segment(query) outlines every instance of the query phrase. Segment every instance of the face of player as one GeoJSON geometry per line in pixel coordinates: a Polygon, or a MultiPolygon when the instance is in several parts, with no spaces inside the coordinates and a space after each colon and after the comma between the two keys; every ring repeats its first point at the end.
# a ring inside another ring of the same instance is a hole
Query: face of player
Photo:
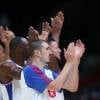
{"type": "Polygon", "coordinates": [[[50,56],[52,53],[49,46],[46,42],[43,42],[42,45],[41,56],[41,60],[43,63],[47,63],[50,62],[50,56]]]}
{"type": "Polygon", "coordinates": [[[56,58],[60,59],[60,55],[61,51],[59,47],[58,48],[58,44],[54,41],[52,41],[50,45],[50,50],[51,48],[52,53],[56,58]]]}
{"type": "Polygon", "coordinates": [[[28,53],[28,41],[24,38],[22,38],[23,44],[22,42],[23,46],[22,47],[25,58],[29,55],[27,55],[28,53]]]}
{"type": "Polygon", "coordinates": [[[21,42],[22,41],[18,46],[16,49],[15,53],[19,53],[17,54],[21,55],[22,58],[24,58],[24,60],[27,60],[28,56],[29,58],[28,51],[28,42],[25,38],[21,38],[21,42]]]}

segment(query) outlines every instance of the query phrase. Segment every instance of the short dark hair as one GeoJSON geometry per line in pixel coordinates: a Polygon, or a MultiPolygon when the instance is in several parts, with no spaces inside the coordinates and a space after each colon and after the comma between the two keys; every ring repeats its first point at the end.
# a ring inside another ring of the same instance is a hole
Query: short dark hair
{"type": "Polygon", "coordinates": [[[49,38],[47,42],[49,44],[53,43],[51,42],[56,42],[55,39],[51,38],[49,38]]]}
{"type": "Polygon", "coordinates": [[[35,50],[40,50],[41,51],[42,50],[42,46],[43,42],[47,42],[43,40],[35,40],[30,44],[29,49],[29,53],[31,57],[32,55],[33,54],[35,50]]]}

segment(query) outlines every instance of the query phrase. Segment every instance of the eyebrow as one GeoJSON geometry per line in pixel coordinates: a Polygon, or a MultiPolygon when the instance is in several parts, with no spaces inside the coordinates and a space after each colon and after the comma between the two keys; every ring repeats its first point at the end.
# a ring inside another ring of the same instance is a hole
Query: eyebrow
{"type": "Polygon", "coordinates": [[[50,49],[49,45],[46,49],[50,49]]]}

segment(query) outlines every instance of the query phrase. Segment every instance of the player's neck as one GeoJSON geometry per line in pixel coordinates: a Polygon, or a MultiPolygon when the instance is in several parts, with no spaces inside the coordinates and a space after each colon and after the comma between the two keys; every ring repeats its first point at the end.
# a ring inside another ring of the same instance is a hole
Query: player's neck
{"type": "Polygon", "coordinates": [[[32,61],[32,64],[38,66],[40,68],[38,69],[43,69],[43,68],[46,64],[42,62],[39,61],[41,60],[35,59],[32,61]]]}

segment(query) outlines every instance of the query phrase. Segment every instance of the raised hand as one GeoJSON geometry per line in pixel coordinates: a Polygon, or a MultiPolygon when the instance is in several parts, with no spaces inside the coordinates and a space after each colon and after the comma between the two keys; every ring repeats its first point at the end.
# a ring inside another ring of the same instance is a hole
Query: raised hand
{"type": "Polygon", "coordinates": [[[43,40],[47,40],[51,31],[51,28],[48,22],[46,21],[47,22],[43,22],[42,25],[42,32],[40,36],[39,35],[39,39],[43,40]]]}
{"type": "Polygon", "coordinates": [[[5,30],[2,26],[0,29],[0,39],[3,44],[4,44],[5,48],[4,47],[5,51],[4,49],[5,52],[4,52],[6,56],[5,60],[6,59],[9,59],[10,58],[9,53],[9,44],[11,40],[15,37],[15,35],[12,31],[8,29],[8,28],[7,26],[5,30]]]}
{"type": "Polygon", "coordinates": [[[73,62],[74,58],[74,42],[73,42],[69,43],[69,44],[66,50],[64,47],[64,56],[67,62],[73,62]]]}
{"type": "Polygon", "coordinates": [[[73,42],[69,43],[69,44],[67,49],[64,49],[64,56],[67,61],[73,61],[81,58],[85,51],[85,46],[81,41],[80,39],[76,41],[76,43],[73,42]]]}
{"type": "Polygon", "coordinates": [[[51,32],[51,27],[47,21],[45,22],[43,22],[42,25],[42,31],[45,31],[49,33],[51,32]]]}
{"type": "Polygon", "coordinates": [[[83,54],[85,51],[85,46],[80,39],[78,40],[77,40],[74,48],[75,52],[75,56],[78,58],[81,58],[83,54]]]}
{"type": "Polygon", "coordinates": [[[60,33],[61,35],[61,30],[63,25],[64,19],[64,15],[62,11],[58,12],[58,14],[53,18],[51,18],[51,27],[52,27],[51,31],[51,35],[57,42],[58,43],[59,43],[60,33]]]}
{"type": "Polygon", "coordinates": [[[27,38],[29,42],[30,43],[35,40],[38,40],[39,38],[39,33],[36,29],[35,30],[33,26],[30,26],[28,30],[28,34],[27,38]]]}
{"type": "Polygon", "coordinates": [[[6,33],[6,37],[9,42],[15,37],[15,33],[11,30],[7,29],[9,28],[7,26],[5,31],[6,33]]]}
{"type": "Polygon", "coordinates": [[[58,34],[59,32],[59,30],[60,32],[63,25],[64,19],[64,15],[62,11],[58,12],[58,14],[53,18],[51,18],[51,20],[52,32],[51,31],[52,35],[56,34],[60,35],[58,34]]]}
{"type": "Polygon", "coordinates": [[[0,37],[1,41],[5,44],[9,44],[10,42],[15,36],[14,32],[12,32],[12,31],[8,29],[8,26],[5,30],[3,29],[0,33],[0,37]]]}

